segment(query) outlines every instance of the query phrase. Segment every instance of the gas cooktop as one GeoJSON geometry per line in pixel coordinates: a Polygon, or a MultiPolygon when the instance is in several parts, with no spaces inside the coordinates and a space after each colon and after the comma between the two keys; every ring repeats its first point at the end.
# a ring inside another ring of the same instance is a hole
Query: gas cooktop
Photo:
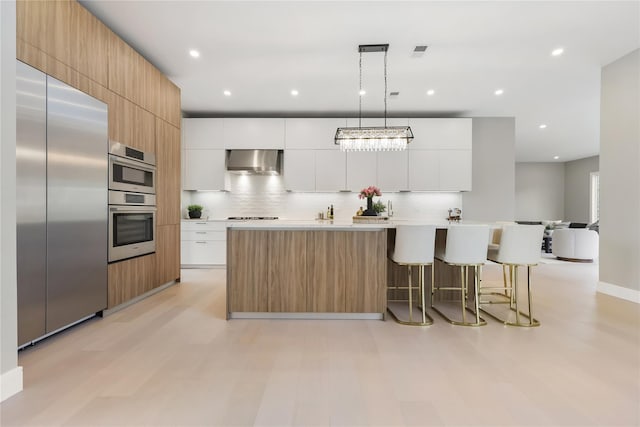
{"type": "Polygon", "coordinates": [[[279,217],[271,216],[240,216],[236,217],[229,217],[226,219],[231,220],[277,220],[278,218],[279,217]]]}

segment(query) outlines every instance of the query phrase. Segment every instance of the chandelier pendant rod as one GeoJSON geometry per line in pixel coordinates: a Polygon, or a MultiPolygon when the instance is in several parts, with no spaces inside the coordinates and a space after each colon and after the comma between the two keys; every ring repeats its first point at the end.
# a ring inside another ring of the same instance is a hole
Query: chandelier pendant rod
{"type": "Polygon", "coordinates": [[[387,128],[387,55],[388,51],[386,49],[384,52],[384,127],[387,128]]]}
{"type": "Polygon", "coordinates": [[[359,94],[358,92],[359,100],[359,122],[358,127],[361,128],[362,110],[362,57],[362,51],[360,51],[359,54],[359,94]]]}

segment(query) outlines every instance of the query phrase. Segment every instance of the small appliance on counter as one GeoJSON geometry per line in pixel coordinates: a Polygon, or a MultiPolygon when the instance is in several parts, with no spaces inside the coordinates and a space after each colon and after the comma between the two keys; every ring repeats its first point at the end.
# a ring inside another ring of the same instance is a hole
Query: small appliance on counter
{"type": "Polygon", "coordinates": [[[448,221],[460,222],[461,218],[461,209],[457,208],[452,208],[448,210],[448,221]]]}

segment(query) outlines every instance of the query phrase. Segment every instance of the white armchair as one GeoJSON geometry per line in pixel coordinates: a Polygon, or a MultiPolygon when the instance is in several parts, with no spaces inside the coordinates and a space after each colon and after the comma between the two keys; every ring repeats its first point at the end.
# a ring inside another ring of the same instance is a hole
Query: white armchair
{"type": "Polygon", "coordinates": [[[597,232],[589,229],[560,229],[554,231],[552,237],[552,253],[559,259],[573,261],[591,262],[599,256],[599,236],[597,232]]]}

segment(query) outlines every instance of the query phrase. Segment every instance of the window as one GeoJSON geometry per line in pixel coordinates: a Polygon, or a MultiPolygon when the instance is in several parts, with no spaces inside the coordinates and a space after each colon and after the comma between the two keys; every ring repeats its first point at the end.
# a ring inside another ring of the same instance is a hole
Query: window
{"type": "Polygon", "coordinates": [[[590,175],[590,223],[596,222],[599,218],[599,172],[592,172],[590,175]]]}

